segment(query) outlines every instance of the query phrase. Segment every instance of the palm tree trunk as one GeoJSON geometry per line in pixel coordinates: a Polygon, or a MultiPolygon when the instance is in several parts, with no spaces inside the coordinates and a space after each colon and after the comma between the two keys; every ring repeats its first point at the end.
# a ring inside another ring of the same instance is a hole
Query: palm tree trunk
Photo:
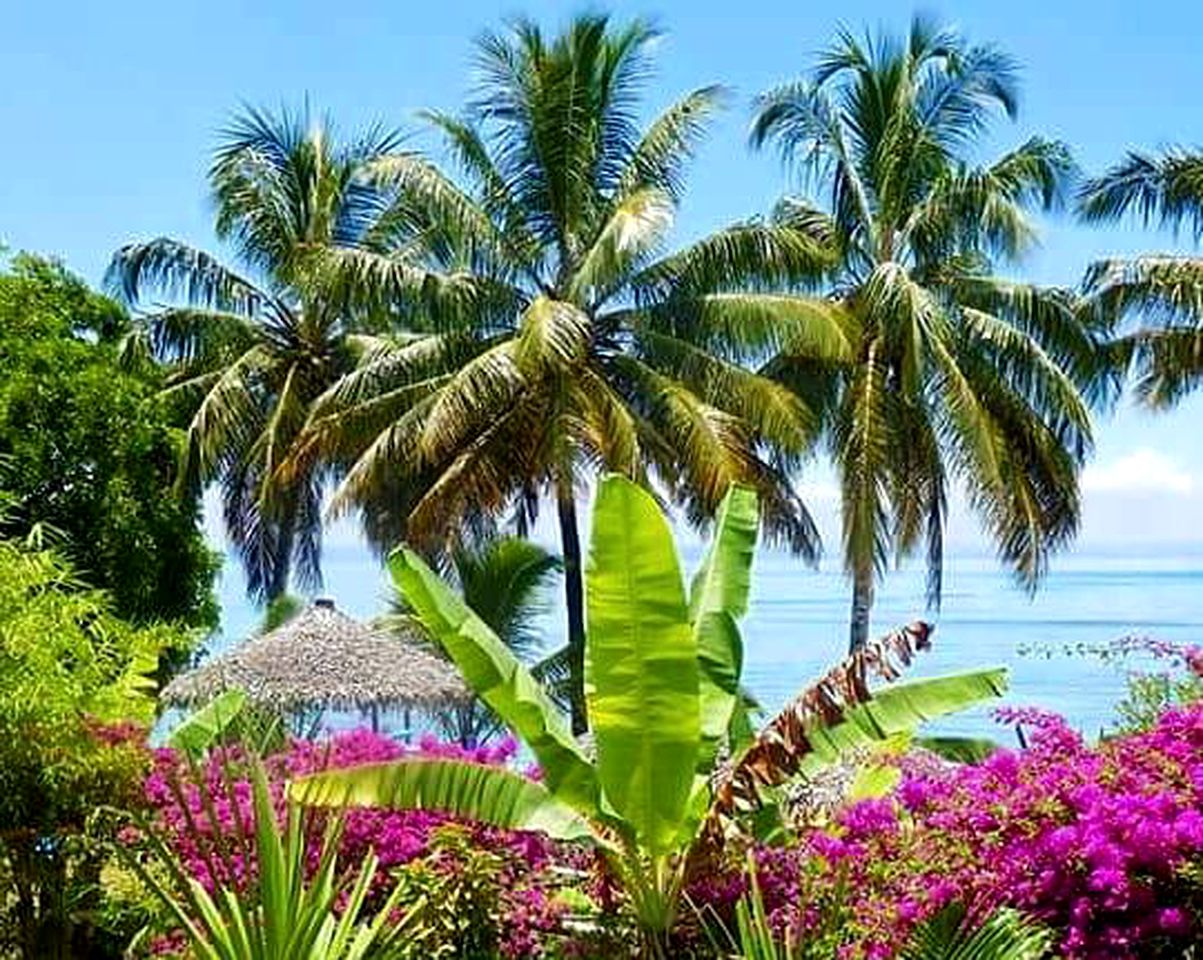
{"type": "Polygon", "coordinates": [[[279,522],[277,552],[267,576],[267,581],[264,585],[264,604],[268,605],[285,594],[288,588],[293,544],[293,527],[290,519],[279,522]]]}
{"type": "Polygon", "coordinates": [[[854,652],[863,647],[869,639],[870,615],[874,597],[874,573],[871,566],[862,568],[858,566],[853,573],[853,594],[851,610],[849,653],[854,652]]]}
{"type": "Polygon", "coordinates": [[[581,562],[581,549],[574,494],[570,482],[557,482],[557,505],[565,583],[565,594],[567,610],[569,681],[573,734],[579,736],[586,732],[588,728],[584,688],[585,631],[584,618],[584,598],[581,562]]]}

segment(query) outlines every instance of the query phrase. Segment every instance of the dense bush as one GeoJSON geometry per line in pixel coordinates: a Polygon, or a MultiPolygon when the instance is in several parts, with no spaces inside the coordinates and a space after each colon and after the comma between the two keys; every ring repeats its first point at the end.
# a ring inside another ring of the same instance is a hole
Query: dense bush
{"type": "Polygon", "coordinates": [[[91,586],[107,590],[115,614],[132,621],[179,620],[195,626],[215,627],[218,612],[212,584],[219,563],[198,526],[200,511],[198,490],[182,497],[176,485],[178,456],[184,435],[172,400],[160,394],[163,373],[150,363],[131,369],[120,361],[118,341],[130,324],[125,311],[55,263],[23,255],[14,258],[10,270],[0,270],[0,424],[0,535],[23,536],[32,529],[57,532],[57,545],[91,586]]]}
{"type": "MultiPolygon", "coordinates": [[[[339,851],[341,864],[354,870],[373,849],[382,865],[375,882],[377,896],[400,880],[414,903],[423,897],[435,905],[414,944],[415,957],[447,952],[452,956],[537,957],[543,955],[545,934],[555,929],[571,898],[562,901],[557,887],[567,878],[580,878],[579,853],[558,848],[538,834],[504,831],[466,823],[434,812],[357,809],[347,813],[339,851]]],[[[253,822],[250,786],[237,748],[215,751],[199,769],[191,769],[185,757],[169,749],[156,751],[153,770],[144,784],[155,830],[167,840],[185,870],[210,890],[215,876],[240,888],[254,873],[254,865],[235,863],[236,877],[224,876],[223,859],[214,855],[215,833],[227,833],[253,822]]],[[[282,821],[285,782],[302,774],[406,757],[455,757],[482,764],[515,766],[517,747],[512,740],[470,750],[427,737],[411,748],[364,729],[337,735],[327,742],[294,740],[286,750],[265,760],[282,821]]],[[[320,816],[311,820],[314,850],[320,842],[322,823],[320,816]]],[[[178,941],[169,937],[158,940],[156,949],[166,953],[178,941]]],[[[133,901],[141,895],[134,889],[122,893],[133,901]]]]}
{"type": "MultiPolygon", "coordinates": [[[[804,932],[826,926],[834,912],[841,916],[840,958],[891,958],[917,923],[956,899],[980,915],[1002,906],[1013,906],[1057,930],[1061,956],[1088,959],[1178,957],[1203,929],[1203,888],[1198,870],[1203,863],[1203,704],[1165,712],[1150,731],[1125,735],[1091,748],[1058,717],[1034,711],[1012,711],[1004,719],[1023,723],[1030,733],[1028,750],[1000,751],[976,767],[910,762],[894,797],[859,801],[837,814],[832,823],[804,834],[794,846],[758,851],[760,880],[776,926],[804,932]]],[[[695,894],[723,909],[743,888],[739,877],[699,884],[695,894]]]]}
{"type": "Polygon", "coordinates": [[[108,594],[79,586],[72,567],[56,554],[0,540],[0,956],[11,949],[29,960],[50,960],[96,954],[87,928],[102,848],[92,833],[94,814],[101,805],[133,803],[146,770],[145,727],[153,718],[152,674],[162,654],[187,643],[187,637],[169,627],[137,628],[114,615],[108,594]]]}

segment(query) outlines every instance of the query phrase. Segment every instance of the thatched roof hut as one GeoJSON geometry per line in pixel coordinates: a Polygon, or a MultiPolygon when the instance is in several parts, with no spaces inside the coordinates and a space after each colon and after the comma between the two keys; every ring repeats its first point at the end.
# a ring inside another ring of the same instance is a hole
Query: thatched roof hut
{"type": "Polygon", "coordinates": [[[336,609],[332,600],[320,599],[277,629],[249,640],[170,682],[160,696],[165,703],[191,707],[209,700],[222,691],[235,687],[245,690],[252,702],[284,712],[307,708],[352,709],[435,709],[465,702],[472,696],[454,667],[429,650],[418,635],[409,638],[367,626],[336,609]]]}

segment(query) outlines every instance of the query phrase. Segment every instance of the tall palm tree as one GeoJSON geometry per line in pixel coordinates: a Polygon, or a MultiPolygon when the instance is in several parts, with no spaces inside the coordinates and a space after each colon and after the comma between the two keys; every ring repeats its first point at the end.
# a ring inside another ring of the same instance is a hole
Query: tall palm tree
{"type": "MultiPolygon", "coordinates": [[[[809,342],[821,355],[840,349],[842,333],[825,305],[782,298],[771,290],[815,273],[830,260],[823,234],[758,221],[737,224],[662,256],[684,185],[684,167],[723,93],[713,86],[695,90],[641,129],[637,117],[654,31],[641,21],[615,27],[603,16],[581,16],[553,38],[525,19],[478,41],[479,89],[465,116],[428,115],[463,174],[457,181],[420,155],[393,157],[376,165],[377,180],[398,194],[394,217],[423,242],[432,276],[461,279],[473,292],[469,309],[427,308],[430,335],[383,346],[318,402],[309,429],[310,454],[350,464],[336,503],[392,510],[404,503],[405,536],[414,543],[454,537],[464,517],[516,510],[520,527],[533,521],[543,495],[556,502],[564,567],[575,728],[585,729],[583,682],[584,622],[577,498],[597,469],[611,470],[651,483],[700,524],[711,516],[732,481],[758,488],[768,533],[810,558],[818,548],[812,520],[787,483],[788,472],[810,448],[818,421],[797,395],[740,363],[786,344],[809,342]]],[[[390,269],[371,255],[354,252],[339,257],[358,266],[355,284],[385,302],[395,297],[390,269]]]]}
{"type": "Polygon", "coordinates": [[[385,217],[395,198],[366,177],[367,166],[398,149],[398,135],[377,126],[346,142],[338,142],[327,120],[314,121],[307,110],[274,114],[248,109],[236,116],[223,133],[209,172],[217,239],[232,246],[244,273],[185,243],[164,237],[123,247],[113,258],[105,282],[131,305],[160,295],[173,305],[153,308],[130,344],[173,366],[168,388],[193,405],[184,465],[190,482],[220,484],[227,530],[245,568],[250,595],[269,601],[284,595],[294,568],[303,586],[320,582],[321,476],[312,470],[279,483],[277,469],[305,422],[311,402],[353,367],[357,333],[371,328],[377,313],[355,307],[344,294],[349,288],[321,253],[345,248],[372,249],[381,257],[398,259],[394,235],[385,217]]]}
{"type": "MultiPolygon", "coordinates": [[[[1150,254],[1131,259],[1107,259],[1091,266],[1085,285],[1103,315],[1115,323],[1132,314],[1142,317],[1144,325],[1117,338],[1115,356],[1121,368],[1133,370],[1139,400],[1154,408],[1169,408],[1203,383],[1203,255],[1150,254]]],[[[1196,241],[1203,235],[1203,153],[1174,150],[1155,156],[1135,152],[1101,176],[1084,183],[1078,197],[1080,214],[1089,222],[1113,222],[1132,214],[1149,226],[1190,229],[1196,241]]]]}
{"type": "MultiPolygon", "coordinates": [[[[875,585],[891,555],[902,557],[926,545],[929,603],[939,603],[949,483],[955,479],[1022,583],[1032,589],[1046,568],[1049,552],[1072,538],[1079,521],[1077,472],[1092,444],[1087,402],[1101,389],[1098,346],[1072,293],[1001,278],[991,271],[1015,264],[1034,241],[1032,209],[1048,210],[1062,201],[1073,166],[1066,146],[1035,137],[985,166],[969,160],[995,110],[1014,117],[1017,103],[1013,62],[992,47],[970,45],[953,33],[916,18],[907,35],[859,39],[842,32],[808,77],[760,96],[750,134],[755,148],[774,143],[820,199],[787,198],[780,203],[778,218],[825,224],[840,250],[824,301],[840,304],[852,360],[832,367],[836,388],[827,412],[826,433],[841,483],[845,565],[853,584],[850,643],[855,650],[867,639],[875,585]]],[[[790,348],[769,366],[782,381],[813,392],[815,359],[790,348]]]]}

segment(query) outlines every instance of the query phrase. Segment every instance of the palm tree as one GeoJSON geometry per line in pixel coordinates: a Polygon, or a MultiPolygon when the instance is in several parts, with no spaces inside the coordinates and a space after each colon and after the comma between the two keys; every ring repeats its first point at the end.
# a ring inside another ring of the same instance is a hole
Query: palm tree
{"type": "Polygon", "coordinates": [[[222,135],[209,174],[218,240],[232,245],[245,273],[237,272],[209,254],[180,241],[164,237],[123,247],[114,257],[105,279],[110,288],[132,305],[154,293],[174,303],[147,316],[128,346],[130,356],[150,354],[173,365],[168,389],[194,405],[185,455],[185,476],[193,483],[219,482],[227,528],[246,571],[250,595],[271,601],[285,594],[293,568],[305,587],[320,583],[321,477],[315,470],[277,482],[277,469],[305,422],[311,402],[352,367],[357,338],[376,318],[371,310],[355,310],[344,294],[348,287],[320,254],[327,250],[372,248],[382,257],[393,257],[394,234],[384,216],[394,198],[364,176],[368,165],[397,150],[400,141],[394,132],[374,126],[348,142],[337,142],[327,120],[312,121],[307,109],[275,115],[248,109],[236,116],[222,135]]]}
{"type": "MultiPolygon", "coordinates": [[[[451,552],[449,572],[464,602],[475,611],[507,648],[522,661],[530,663],[542,652],[542,640],[537,623],[547,611],[545,591],[560,568],[560,560],[536,544],[518,537],[499,537],[474,546],[459,546],[451,552]]],[[[449,709],[438,718],[445,734],[465,746],[483,743],[500,733],[503,726],[494,713],[478,698],[469,703],[449,709]]],[[[411,629],[415,620],[404,594],[398,592],[393,601],[394,618],[401,619],[411,629]]],[[[537,676],[553,671],[560,658],[557,652],[534,663],[533,669],[537,676]]]]}
{"type": "MultiPolygon", "coordinates": [[[[1203,382],[1203,256],[1155,254],[1130,259],[1111,259],[1098,262],[1089,270],[1085,286],[1104,316],[1115,322],[1132,313],[1144,317],[1148,324],[1116,339],[1116,358],[1121,369],[1134,371],[1139,400],[1154,408],[1170,408],[1203,382]]],[[[1136,152],[1098,178],[1087,181],[1079,192],[1079,212],[1089,222],[1114,222],[1132,213],[1148,225],[1178,229],[1188,226],[1197,241],[1203,234],[1203,154],[1174,150],[1157,157],[1136,152]]]]}
{"type": "MultiPolygon", "coordinates": [[[[788,473],[812,445],[818,421],[797,395],[740,363],[786,344],[807,341],[822,355],[840,346],[840,331],[827,306],[776,296],[774,288],[812,275],[830,260],[823,235],[760,221],[736,224],[660,258],[682,193],[685,165],[723,94],[716,86],[693,91],[641,130],[637,114],[655,32],[640,20],[618,28],[602,16],[581,16],[553,39],[525,19],[478,41],[479,91],[464,117],[428,114],[462,171],[462,183],[417,154],[393,157],[375,165],[377,180],[401,198],[393,215],[423,241],[432,277],[473,290],[468,310],[428,305],[429,336],[384,345],[317,403],[309,431],[309,455],[350,465],[335,504],[404,513],[404,536],[412,542],[437,544],[455,537],[465,518],[515,511],[520,531],[532,522],[545,495],[556,502],[564,567],[575,730],[585,730],[583,683],[584,621],[577,497],[598,468],[615,471],[658,487],[696,523],[706,522],[733,481],[757,488],[768,534],[812,559],[818,546],[812,520],[787,483],[788,473]]],[[[356,285],[384,304],[397,297],[390,268],[369,254],[339,254],[343,267],[356,263],[356,285]]]]}
{"type": "MultiPolygon", "coordinates": [[[[850,641],[854,649],[866,642],[875,584],[891,556],[903,557],[926,545],[929,604],[939,604],[949,483],[955,478],[1021,582],[1033,589],[1047,566],[1049,553],[1072,538],[1079,521],[1077,472],[1092,443],[1087,403],[1101,389],[1098,346],[1072,293],[996,277],[994,267],[1015,264],[1035,240],[1030,210],[1054,208],[1064,194],[1073,168],[1066,146],[1035,137],[986,166],[968,160],[995,110],[1014,117],[1017,103],[1013,62],[992,47],[969,45],[957,35],[916,18],[905,37],[880,36],[862,41],[842,32],[809,77],[760,96],[750,134],[755,148],[773,142],[823,202],[791,197],[780,202],[779,220],[821,224],[835,236],[840,255],[823,302],[839,304],[852,360],[829,368],[835,387],[826,416],[826,434],[841,483],[845,565],[853,584],[850,641]]],[[[822,365],[803,352],[785,350],[768,370],[810,396],[822,365]]]]}

